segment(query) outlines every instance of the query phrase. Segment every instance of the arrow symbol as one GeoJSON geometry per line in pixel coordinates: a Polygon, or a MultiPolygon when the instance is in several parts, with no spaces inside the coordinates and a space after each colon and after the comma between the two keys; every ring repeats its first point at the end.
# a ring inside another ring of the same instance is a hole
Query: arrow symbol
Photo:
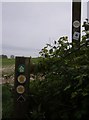
{"type": "Polygon", "coordinates": [[[21,102],[21,103],[25,101],[25,99],[22,95],[18,97],[20,98],[17,99],[17,101],[21,102]]]}
{"type": "Polygon", "coordinates": [[[24,66],[22,65],[20,65],[18,69],[20,73],[21,71],[21,73],[24,72],[24,66]]]}

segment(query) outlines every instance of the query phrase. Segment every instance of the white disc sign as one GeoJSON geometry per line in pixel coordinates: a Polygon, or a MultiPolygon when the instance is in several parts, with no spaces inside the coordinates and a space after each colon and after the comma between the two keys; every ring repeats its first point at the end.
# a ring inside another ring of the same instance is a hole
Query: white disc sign
{"type": "Polygon", "coordinates": [[[77,28],[80,26],[80,22],[77,20],[76,19],[73,23],[73,25],[76,29],[77,28]]]}
{"type": "Polygon", "coordinates": [[[19,75],[18,78],[18,82],[21,83],[25,83],[26,79],[27,78],[23,75],[19,75]]]}

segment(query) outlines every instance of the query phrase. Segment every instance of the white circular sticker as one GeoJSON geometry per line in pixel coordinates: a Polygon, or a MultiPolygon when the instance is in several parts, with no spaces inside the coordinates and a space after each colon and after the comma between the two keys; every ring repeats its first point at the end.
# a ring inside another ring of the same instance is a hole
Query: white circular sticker
{"type": "Polygon", "coordinates": [[[25,89],[24,86],[20,85],[16,88],[17,93],[21,94],[24,93],[25,89]]]}
{"type": "Polygon", "coordinates": [[[73,26],[76,28],[78,28],[80,26],[80,22],[77,20],[73,22],[73,26]]]}
{"type": "Polygon", "coordinates": [[[19,77],[18,75],[18,82],[20,83],[24,83],[26,81],[26,77],[24,75],[20,75],[19,77]]]}

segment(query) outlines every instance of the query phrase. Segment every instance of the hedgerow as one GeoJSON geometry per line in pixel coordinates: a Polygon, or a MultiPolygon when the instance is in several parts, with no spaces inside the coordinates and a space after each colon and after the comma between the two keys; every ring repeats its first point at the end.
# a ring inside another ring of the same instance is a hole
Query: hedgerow
{"type": "Polygon", "coordinates": [[[54,44],[48,44],[41,50],[40,54],[42,58],[39,64],[39,69],[45,76],[45,80],[42,81],[38,80],[34,81],[30,83],[30,97],[29,95],[30,101],[29,114],[31,119],[36,120],[82,120],[86,120],[88,119],[89,109],[89,63],[89,21],[87,20],[86,20],[83,25],[85,34],[82,37],[82,39],[79,47],[72,47],[72,43],[68,42],[68,37],[62,37],[60,38],[56,41],[54,41],[54,44]]]}

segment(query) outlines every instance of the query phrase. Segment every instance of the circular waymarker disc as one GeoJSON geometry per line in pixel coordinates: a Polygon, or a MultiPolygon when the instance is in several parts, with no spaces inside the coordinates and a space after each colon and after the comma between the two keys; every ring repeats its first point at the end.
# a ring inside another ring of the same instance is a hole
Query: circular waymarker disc
{"type": "Polygon", "coordinates": [[[73,26],[76,28],[78,28],[80,26],[80,22],[77,20],[73,22],[73,26]]]}
{"type": "Polygon", "coordinates": [[[20,75],[19,77],[18,75],[18,82],[20,83],[24,83],[26,81],[26,77],[24,75],[20,75]]]}
{"type": "Polygon", "coordinates": [[[24,86],[20,85],[19,86],[18,85],[16,89],[17,93],[21,94],[24,93],[25,89],[24,86]]]}

